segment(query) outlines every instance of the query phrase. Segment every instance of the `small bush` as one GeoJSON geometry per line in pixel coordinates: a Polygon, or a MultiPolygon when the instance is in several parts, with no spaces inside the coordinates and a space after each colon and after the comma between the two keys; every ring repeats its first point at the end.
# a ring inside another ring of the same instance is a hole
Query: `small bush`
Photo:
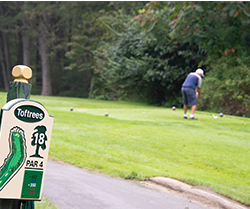
{"type": "Polygon", "coordinates": [[[245,116],[249,117],[250,103],[250,73],[249,60],[242,58],[234,58],[225,60],[224,57],[216,63],[212,65],[212,68],[203,82],[202,91],[202,95],[199,106],[202,110],[206,110],[218,112],[221,111],[227,114],[238,116],[245,116]]]}

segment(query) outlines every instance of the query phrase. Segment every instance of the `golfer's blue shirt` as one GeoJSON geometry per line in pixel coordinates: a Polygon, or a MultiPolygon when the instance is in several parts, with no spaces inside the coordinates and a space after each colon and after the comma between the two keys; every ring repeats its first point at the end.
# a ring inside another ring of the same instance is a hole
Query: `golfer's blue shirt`
{"type": "Polygon", "coordinates": [[[187,77],[182,85],[182,87],[187,88],[191,88],[195,90],[197,88],[195,87],[201,88],[202,82],[202,78],[197,73],[193,72],[194,73],[189,73],[187,77]]]}

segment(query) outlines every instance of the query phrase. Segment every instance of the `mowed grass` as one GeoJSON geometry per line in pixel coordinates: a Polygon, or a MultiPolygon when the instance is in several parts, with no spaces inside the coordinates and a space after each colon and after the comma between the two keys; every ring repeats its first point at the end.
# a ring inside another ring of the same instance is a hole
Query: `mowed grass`
{"type": "Polygon", "coordinates": [[[35,201],[35,209],[57,209],[58,207],[54,205],[47,199],[43,197],[42,197],[41,201],[35,201]]]}
{"type": "MultiPolygon", "coordinates": [[[[214,191],[250,206],[250,170],[249,166],[250,152],[250,119],[230,116],[214,119],[211,113],[197,111],[195,115],[199,121],[186,120],[182,119],[183,112],[180,108],[175,111],[169,108],[156,107],[126,102],[115,102],[75,98],[31,96],[31,99],[41,102],[54,117],[54,122],[49,154],[52,159],[59,160],[90,170],[106,173],[112,176],[140,180],[156,176],[170,177],[194,185],[209,187],[214,191]],[[108,117],[104,116],[106,112],[110,113],[108,117]],[[70,111],[71,106],[74,110],[70,111]]],[[[0,92],[0,102],[6,103],[6,94],[0,92]]]]}

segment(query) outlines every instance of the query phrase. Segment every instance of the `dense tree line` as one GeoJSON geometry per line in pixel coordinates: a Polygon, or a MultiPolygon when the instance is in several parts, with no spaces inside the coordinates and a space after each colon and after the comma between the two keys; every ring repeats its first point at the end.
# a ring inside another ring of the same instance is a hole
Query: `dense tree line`
{"type": "Polygon", "coordinates": [[[203,81],[202,94],[198,107],[202,110],[224,111],[224,113],[243,116],[249,116],[250,100],[249,83],[249,65],[250,45],[249,41],[250,23],[250,2],[206,2],[149,2],[144,7],[139,10],[139,14],[135,16],[129,21],[124,21],[124,30],[117,32],[114,28],[118,38],[115,44],[109,45],[103,55],[107,60],[104,67],[98,68],[99,75],[97,85],[103,84],[95,89],[97,95],[101,96],[108,99],[135,99],[161,105],[170,106],[175,105],[181,107],[181,86],[187,74],[194,71],[199,67],[204,68],[206,76],[203,81]]]}
{"type": "Polygon", "coordinates": [[[93,50],[97,49],[100,42],[109,40],[109,33],[106,24],[110,23],[118,13],[130,13],[131,15],[146,2],[136,2],[132,3],[124,2],[55,2],[27,2],[0,2],[0,63],[1,61],[0,70],[0,88],[7,90],[11,79],[11,71],[13,67],[18,64],[22,64],[30,66],[33,70],[32,87],[32,93],[41,93],[41,95],[63,95],[84,97],[88,97],[91,82],[93,75],[94,62],[93,55],[93,50]]]}
{"type": "Polygon", "coordinates": [[[181,106],[181,85],[187,74],[199,67],[204,68],[206,76],[203,81],[202,94],[199,107],[204,110],[223,111],[224,113],[248,116],[248,111],[250,107],[250,94],[248,88],[250,84],[249,71],[250,40],[249,36],[250,28],[250,2],[245,2],[103,2],[0,2],[0,74],[0,88],[7,90],[11,77],[11,68],[18,64],[24,64],[29,66],[33,69],[32,88],[32,94],[86,97],[113,100],[119,99],[140,101],[167,106],[181,106]]]}

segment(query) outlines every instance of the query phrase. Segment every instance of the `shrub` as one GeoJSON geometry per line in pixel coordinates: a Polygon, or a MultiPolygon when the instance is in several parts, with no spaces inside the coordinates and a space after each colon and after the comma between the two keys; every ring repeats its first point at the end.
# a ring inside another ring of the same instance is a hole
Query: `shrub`
{"type": "Polygon", "coordinates": [[[249,117],[250,103],[250,75],[249,60],[246,58],[241,58],[233,57],[230,59],[221,58],[221,59],[212,65],[211,69],[206,78],[204,79],[202,89],[202,95],[199,106],[203,110],[208,110],[217,112],[221,111],[224,113],[237,116],[245,116],[249,117]]]}

